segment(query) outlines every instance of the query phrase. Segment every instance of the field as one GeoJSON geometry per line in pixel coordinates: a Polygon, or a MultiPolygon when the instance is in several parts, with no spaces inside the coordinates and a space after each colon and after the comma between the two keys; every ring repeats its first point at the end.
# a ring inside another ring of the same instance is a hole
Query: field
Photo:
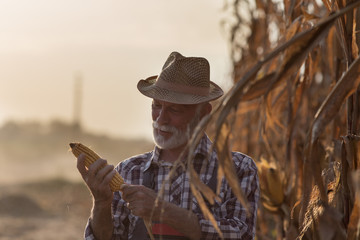
{"type": "Polygon", "coordinates": [[[19,184],[8,184],[0,187],[1,194],[0,203],[0,239],[4,240],[17,239],[27,240],[38,239],[70,239],[81,239],[91,205],[91,199],[87,189],[82,183],[71,182],[61,179],[49,179],[47,180],[19,184]]]}
{"type": "Polygon", "coordinates": [[[120,161],[135,154],[150,150],[154,147],[151,142],[143,140],[132,140],[115,138],[103,135],[93,134],[63,122],[55,121],[48,124],[44,124],[36,122],[27,123],[9,122],[0,128],[0,240],[23,240],[82,239],[83,233],[91,208],[91,195],[82,180],[76,168],[76,159],[69,150],[68,142],[79,141],[91,147],[111,164],[115,165],[120,161]]]}

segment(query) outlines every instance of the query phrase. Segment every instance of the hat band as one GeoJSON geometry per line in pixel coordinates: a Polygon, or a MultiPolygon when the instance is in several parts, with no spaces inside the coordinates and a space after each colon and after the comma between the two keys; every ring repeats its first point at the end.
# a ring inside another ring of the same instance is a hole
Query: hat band
{"type": "Polygon", "coordinates": [[[208,96],[209,94],[209,88],[204,87],[200,87],[183,85],[175,83],[171,83],[164,81],[160,81],[162,80],[158,79],[155,84],[156,86],[167,89],[171,91],[177,92],[181,92],[195,95],[208,96]]]}

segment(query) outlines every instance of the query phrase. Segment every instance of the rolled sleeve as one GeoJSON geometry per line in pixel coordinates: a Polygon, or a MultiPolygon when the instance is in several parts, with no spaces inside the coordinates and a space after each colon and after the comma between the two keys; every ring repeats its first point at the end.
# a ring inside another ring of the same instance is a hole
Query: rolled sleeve
{"type": "MultiPolygon", "coordinates": [[[[114,193],[113,206],[112,205],[113,213],[113,232],[112,239],[128,239],[129,219],[129,211],[125,206],[125,202],[121,199],[120,192],[116,192],[114,193]]],[[[96,239],[93,233],[90,222],[91,220],[89,217],[87,224],[85,228],[84,237],[85,240],[94,240],[96,239]]]]}
{"type": "Polygon", "coordinates": [[[90,223],[90,219],[89,218],[85,228],[84,235],[84,240],[95,240],[96,238],[94,237],[90,223]]]}

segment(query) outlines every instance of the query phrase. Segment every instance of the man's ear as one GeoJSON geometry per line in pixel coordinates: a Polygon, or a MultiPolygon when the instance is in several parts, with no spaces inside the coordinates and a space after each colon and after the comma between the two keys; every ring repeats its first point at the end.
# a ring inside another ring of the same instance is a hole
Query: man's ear
{"type": "Polygon", "coordinates": [[[202,118],[207,115],[211,113],[212,109],[212,107],[211,103],[207,102],[203,104],[201,108],[201,118],[202,118]]]}
{"type": "Polygon", "coordinates": [[[206,107],[205,105],[206,110],[206,114],[210,114],[212,110],[212,106],[211,103],[207,102],[206,107]]]}

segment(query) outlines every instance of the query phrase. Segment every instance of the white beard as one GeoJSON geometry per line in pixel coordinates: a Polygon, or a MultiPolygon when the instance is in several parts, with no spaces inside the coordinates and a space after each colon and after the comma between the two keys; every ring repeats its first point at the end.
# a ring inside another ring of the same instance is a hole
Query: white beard
{"type": "Polygon", "coordinates": [[[162,149],[173,149],[179,147],[183,145],[187,142],[189,138],[185,131],[182,131],[173,126],[168,125],[164,125],[160,126],[155,120],[153,123],[153,131],[154,141],[157,146],[162,149]],[[157,133],[158,130],[166,131],[172,133],[171,137],[169,139],[165,139],[165,137],[157,133]]]}
{"type": "Polygon", "coordinates": [[[169,125],[159,125],[157,121],[153,121],[153,133],[154,141],[157,146],[162,149],[172,149],[185,145],[190,138],[195,128],[200,121],[200,116],[197,112],[193,119],[189,124],[187,128],[187,130],[181,130],[173,126],[169,125]],[[169,139],[165,139],[162,135],[158,134],[157,130],[161,130],[172,133],[171,137],[169,139]]]}

